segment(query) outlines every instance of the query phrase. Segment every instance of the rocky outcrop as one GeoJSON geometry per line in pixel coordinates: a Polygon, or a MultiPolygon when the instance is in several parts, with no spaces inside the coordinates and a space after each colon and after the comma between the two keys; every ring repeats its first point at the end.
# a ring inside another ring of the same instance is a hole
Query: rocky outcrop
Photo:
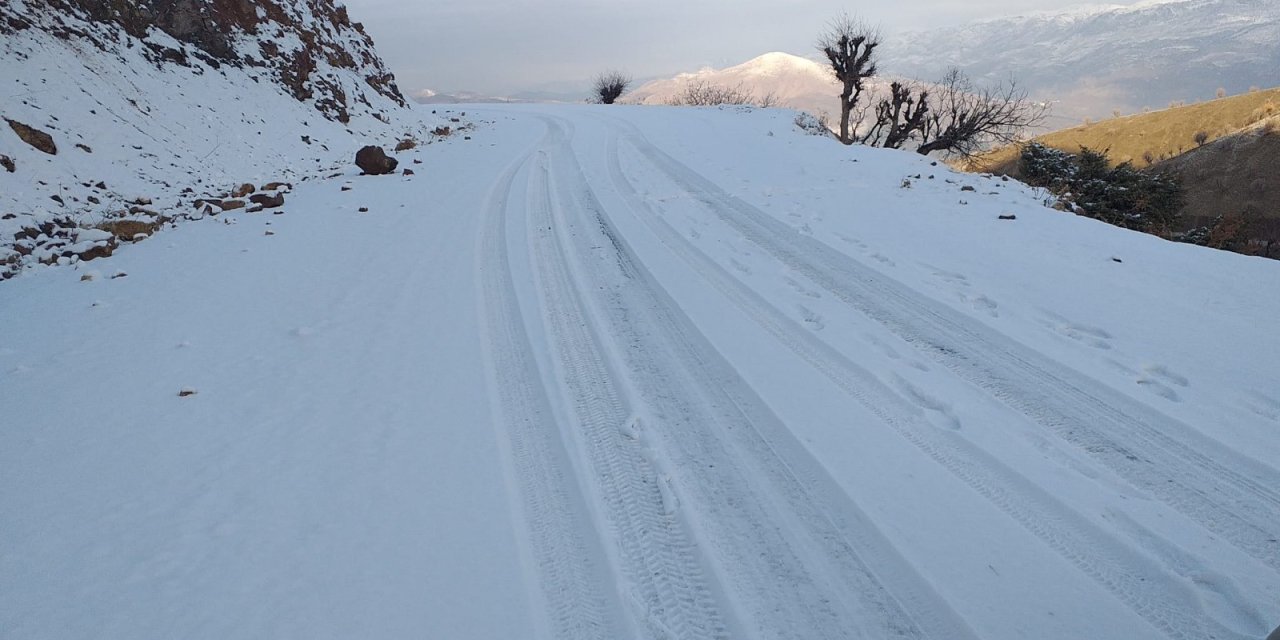
{"type": "Polygon", "coordinates": [[[365,174],[374,175],[388,174],[394,171],[398,164],[397,160],[388,156],[382,148],[372,145],[361,148],[356,154],[355,163],[365,174]]]}
{"type": "MultiPolygon", "coordinates": [[[[18,136],[21,140],[36,149],[46,154],[53,155],[57,155],[57,147],[51,135],[46,132],[13,120],[5,119],[10,127],[18,136]]],[[[10,168],[10,172],[14,171],[10,168]]]]}
{"type": "Polygon", "coordinates": [[[351,22],[345,9],[328,0],[28,0],[22,13],[5,3],[0,4],[0,34],[34,28],[43,29],[63,39],[83,39],[105,50],[122,45],[143,47],[155,63],[193,66],[197,61],[214,68],[226,65],[266,69],[289,94],[301,101],[310,103],[327,118],[346,123],[359,104],[371,110],[370,93],[379,95],[402,107],[408,107],[393,77],[376,54],[373,43],[360,24],[351,22]],[[164,39],[146,37],[158,30],[182,45],[179,49],[166,44],[164,39]],[[348,80],[353,73],[359,82],[348,80]]]}

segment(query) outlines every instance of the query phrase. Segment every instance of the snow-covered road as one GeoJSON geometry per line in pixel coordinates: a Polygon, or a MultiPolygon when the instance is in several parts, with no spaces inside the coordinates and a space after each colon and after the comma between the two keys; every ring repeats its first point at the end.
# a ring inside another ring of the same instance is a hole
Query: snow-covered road
{"type": "Polygon", "coordinates": [[[1280,342],[1268,328],[1280,314],[1280,264],[1174,244],[1049,210],[1017,183],[954,173],[920,156],[842,146],[801,132],[786,111],[525,106],[467,109],[478,130],[404,155],[422,160],[411,177],[346,177],[298,184],[283,215],[245,214],[197,221],[80,268],[43,269],[0,286],[0,637],[755,638],[1263,638],[1280,616],[1280,342]]]}

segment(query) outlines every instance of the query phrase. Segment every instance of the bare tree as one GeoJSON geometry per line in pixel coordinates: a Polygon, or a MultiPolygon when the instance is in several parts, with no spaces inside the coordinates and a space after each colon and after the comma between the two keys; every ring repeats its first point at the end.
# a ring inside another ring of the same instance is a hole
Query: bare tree
{"type": "Polygon", "coordinates": [[[857,19],[845,14],[831,21],[826,32],[819,37],[817,46],[826,56],[837,80],[841,83],[841,114],[839,138],[845,144],[853,144],[854,136],[850,129],[850,115],[857,107],[867,80],[876,74],[875,50],[880,45],[880,37],[877,31],[857,19]]]}
{"type": "Polygon", "coordinates": [[[898,149],[911,139],[919,137],[923,132],[929,112],[929,92],[925,89],[917,88],[896,81],[890,84],[890,95],[876,103],[876,121],[862,138],[863,144],[898,149]]]}
{"type": "Polygon", "coordinates": [[[1049,109],[1046,104],[1030,100],[1027,93],[1012,80],[995,87],[975,88],[967,77],[957,69],[952,69],[937,83],[921,133],[921,144],[916,150],[922,154],[940,151],[968,159],[991,144],[1013,143],[1024,130],[1042,123],[1049,109]]]}
{"type": "Polygon", "coordinates": [[[618,71],[610,71],[599,74],[594,80],[592,94],[593,99],[601,104],[613,104],[626,90],[632,81],[631,77],[618,71]]]}
{"type": "Polygon", "coordinates": [[[759,96],[747,89],[740,83],[731,87],[711,84],[703,80],[693,80],[681,92],[667,100],[667,104],[675,106],[751,105],[763,108],[769,108],[777,105],[776,95],[772,92],[759,96]]]}

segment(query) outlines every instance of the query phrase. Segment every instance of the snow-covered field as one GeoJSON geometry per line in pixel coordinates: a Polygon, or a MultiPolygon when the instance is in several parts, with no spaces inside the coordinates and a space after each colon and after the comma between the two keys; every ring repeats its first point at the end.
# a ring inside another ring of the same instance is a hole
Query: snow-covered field
{"type": "Polygon", "coordinates": [[[401,155],[417,175],[320,179],[296,185],[281,215],[233,213],[183,224],[106,258],[67,267],[34,267],[0,287],[0,638],[934,638],[1041,639],[1263,638],[1280,617],[1280,263],[1167,242],[1041,207],[1039,195],[1017,183],[958,173],[913,154],[840,145],[799,131],[788,111],[529,106],[466,108],[478,130],[401,155]]]}

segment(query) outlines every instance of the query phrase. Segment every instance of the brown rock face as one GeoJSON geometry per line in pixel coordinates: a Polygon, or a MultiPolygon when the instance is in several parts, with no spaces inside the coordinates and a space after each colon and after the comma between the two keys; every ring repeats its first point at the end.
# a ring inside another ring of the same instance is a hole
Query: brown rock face
{"type": "Polygon", "coordinates": [[[47,154],[53,155],[57,155],[57,148],[51,135],[46,132],[39,130],[19,122],[12,120],[6,119],[6,121],[14,132],[25,142],[31,146],[47,154]]]}
{"type": "Polygon", "coordinates": [[[6,170],[11,173],[16,172],[16,164],[9,156],[5,155],[0,155],[0,165],[6,170]]]}
{"type": "Polygon", "coordinates": [[[398,163],[396,159],[390,157],[378,146],[370,145],[362,148],[356,153],[355,163],[365,174],[374,175],[379,175],[391,173],[396,169],[398,163]]]}

